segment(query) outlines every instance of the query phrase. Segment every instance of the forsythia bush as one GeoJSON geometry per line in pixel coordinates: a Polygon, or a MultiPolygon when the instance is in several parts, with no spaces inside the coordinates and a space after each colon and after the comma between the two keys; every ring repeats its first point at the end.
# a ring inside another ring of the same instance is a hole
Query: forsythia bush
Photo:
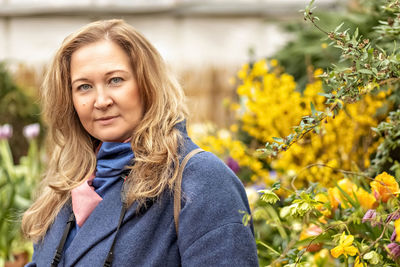
{"type": "Polygon", "coordinates": [[[269,185],[274,178],[269,176],[269,171],[274,170],[280,176],[290,176],[297,173],[296,186],[305,185],[309,182],[318,182],[329,185],[341,177],[340,173],[336,172],[335,168],[352,169],[364,169],[369,166],[370,155],[376,151],[377,144],[372,136],[371,127],[376,127],[379,119],[377,111],[384,104],[385,94],[382,92],[376,95],[366,95],[362,101],[348,105],[345,112],[341,113],[333,119],[328,119],[320,128],[318,134],[311,134],[274,159],[261,159],[255,150],[261,147],[266,142],[271,141],[272,137],[287,135],[291,130],[291,126],[297,123],[300,118],[309,112],[311,103],[318,109],[324,109],[324,97],[318,94],[322,89],[322,83],[318,76],[323,72],[316,69],[314,82],[308,84],[302,94],[296,90],[296,83],[291,75],[279,72],[279,67],[275,60],[268,62],[264,59],[257,62],[251,67],[246,63],[238,73],[239,85],[237,91],[240,101],[230,104],[231,108],[237,112],[237,123],[231,126],[229,130],[221,130],[217,133],[212,131],[207,135],[193,134],[204,149],[211,151],[226,159],[230,166],[237,162],[238,166],[234,169],[243,180],[249,180],[245,175],[251,173],[250,180],[257,181],[261,180],[269,185]],[[331,168],[317,166],[302,170],[311,164],[325,164],[331,168]]]}

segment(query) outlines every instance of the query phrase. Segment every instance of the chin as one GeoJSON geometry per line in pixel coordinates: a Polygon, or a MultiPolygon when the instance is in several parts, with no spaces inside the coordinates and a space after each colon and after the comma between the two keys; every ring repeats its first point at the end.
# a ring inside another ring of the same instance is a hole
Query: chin
{"type": "Polygon", "coordinates": [[[100,135],[102,136],[98,136],[97,139],[103,142],[122,142],[120,138],[116,138],[115,136],[108,136],[100,135]]]}
{"type": "Polygon", "coordinates": [[[97,137],[97,139],[103,142],[125,142],[131,138],[132,137],[126,137],[121,135],[111,134],[109,135],[101,135],[97,137]]]}

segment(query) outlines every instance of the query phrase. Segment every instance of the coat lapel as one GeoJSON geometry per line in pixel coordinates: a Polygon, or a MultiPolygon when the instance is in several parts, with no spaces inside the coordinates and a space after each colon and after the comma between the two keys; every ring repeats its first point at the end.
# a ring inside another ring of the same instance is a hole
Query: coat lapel
{"type": "MultiPolygon", "coordinates": [[[[108,236],[114,234],[117,227],[122,205],[120,195],[122,184],[122,179],[111,187],[105,196],[88,218],[84,224],[79,230],[68,248],[65,252],[65,266],[72,266],[76,264],[82,256],[83,256],[94,246],[108,236]]],[[[124,222],[136,214],[135,213],[137,203],[134,203],[127,212],[124,218],[124,222]]],[[[103,255],[98,256],[106,258],[107,253],[103,255]]],[[[109,248],[106,248],[107,252],[109,248]]]]}
{"type": "Polygon", "coordinates": [[[53,224],[50,228],[43,241],[35,245],[35,251],[34,255],[33,260],[36,261],[37,266],[49,266],[55,254],[56,249],[59,243],[64,231],[67,222],[72,210],[71,204],[66,204],[60,211],[55,220],[53,224]],[[35,258],[36,255],[39,258],[35,258]]]}

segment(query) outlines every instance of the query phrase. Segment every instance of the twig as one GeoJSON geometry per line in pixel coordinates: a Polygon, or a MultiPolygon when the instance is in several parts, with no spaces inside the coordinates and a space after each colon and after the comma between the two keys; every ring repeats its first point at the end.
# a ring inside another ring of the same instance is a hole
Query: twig
{"type": "Polygon", "coordinates": [[[294,184],[295,181],[300,174],[301,172],[305,171],[305,170],[315,166],[326,167],[342,173],[347,174],[353,175],[362,176],[371,180],[373,180],[375,179],[371,177],[366,174],[357,172],[347,171],[341,169],[335,168],[325,164],[321,163],[315,163],[307,166],[300,170],[297,175],[292,178],[291,185],[295,192],[297,189],[294,184]]]}

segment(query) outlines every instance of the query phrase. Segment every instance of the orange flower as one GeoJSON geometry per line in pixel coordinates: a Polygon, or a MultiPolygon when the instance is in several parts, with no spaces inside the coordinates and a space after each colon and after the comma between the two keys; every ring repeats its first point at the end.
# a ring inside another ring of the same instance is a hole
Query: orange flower
{"type": "MultiPolygon", "coordinates": [[[[303,240],[308,238],[310,237],[314,237],[320,235],[323,231],[320,227],[314,224],[312,224],[307,228],[303,229],[303,230],[300,235],[299,240],[303,240]]],[[[313,243],[307,246],[307,251],[311,252],[315,252],[320,250],[322,248],[322,244],[320,243],[313,243]]]]}
{"type": "Polygon", "coordinates": [[[370,183],[370,185],[373,191],[376,198],[381,200],[383,202],[387,202],[391,197],[396,196],[400,193],[400,190],[399,185],[393,176],[390,175],[385,172],[382,173],[375,177],[375,180],[370,183]]]}

